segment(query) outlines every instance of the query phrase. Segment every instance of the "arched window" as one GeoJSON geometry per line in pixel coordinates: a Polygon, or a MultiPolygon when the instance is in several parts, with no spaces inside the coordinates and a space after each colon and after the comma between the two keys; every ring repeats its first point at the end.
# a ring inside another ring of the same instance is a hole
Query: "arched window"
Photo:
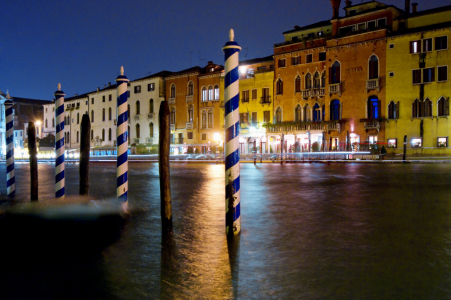
{"type": "Polygon", "coordinates": [[[312,77],[310,73],[307,73],[305,77],[305,87],[306,91],[307,89],[311,89],[312,87],[312,77]]]}
{"type": "Polygon", "coordinates": [[[324,71],[321,76],[321,87],[324,88],[325,88],[326,84],[326,71],[324,71]]]}
{"type": "Polygon", "coordinates": [[[56,127],[55,126],[55,121],[53,117],[52,119],[52,128],[56,127]]]}
{"type": "Polygon", "coordinates": [[[105,121],[105,108],[103,108],[102,113],[102,121],[105,121]]]}
{"type": "Polygon", "coordinates": [[[417,99],[416,98],[412,105],[412,116],[413,118],[417,117],[421,117],[422,115],[422,103],[417,99]]]}
{"type": "Polygon", "coordinates": [[[77,124],[79,124],[79,113],[77,113],[77,124]]]}
{"type": "Polygon", "coordinates": [[[140,125],[138,124],[136,124],[136,138],[140,138],[140,125]]]}
{"type": "Polygon", "coordinates": [[[448,116],[449,114],[449,103],[447,98],[441,97],[438,102],[438,116],[448,116]]]}
{"type": "Polygon", "coordinates": [[[281,107],[278,107],[276,111],[276,114],[275,123],[281,123],[282,121],[282,111],[281,107]]]}
{"type": "Polygon", "coordinates": [[[276,83],[276,94],[278,95],[282,95],[283,93],[283,83],[281,79],[279,78],[276,83]]]}
{"type": "Polygon", "coordinates": [[[94,122],[94,110],[92,110],[91,113],[91,122],[94,122]]]}
{"type": "MultiPolygon", "coordinates": [[[[318,103],[316,103],[313,107],[313,121],[316,122],[320,122],[321,120],[321,114],[320,107],[318,103]]],[[[318,75],[319,77],[319,74],[318,75]]]]}
{"type": "Polygon", "coordinates": [[[296,76],[295,81],[295,92],[301,92],[301,78],[298,74],[298,76],[296,76]]]}
{"type": "Polygon", "coordinates": [[[154,138],[154,126],[152,122],[149,124],[149,129],[151,139],[153,136],[154,138]]]}
{"type": "Polygon", "coordinates": [[[192,94],[193,96],[194,89],[194,85],[192,81],[190,81],[188,85],[188,91],[187,95],[191,96],[192,94]]]}
{"type": "Polygon", "coordinates": [[[397,113],[397,105],[393,102],[395,101],[391,101],[388,106],[388,119],[396,119],[398,118],[397,113]]]}
{"type": "Polygon", "coordinates": [[[220,99],[219,91],[219,87],[220,86],[216,85],[214,87],[214,96],[215,98],[213,99],[218,100],[220,99]]]}
{"type": "Polygon", "coordinates": [[[70,143],[70,132],[67,132],[67,142],[70,143]]]}
{"type": "Polygon", "coordinates": [[[202,101],[207,101],[208,99],[207,89],[206,87],[202,87],[202,101]]]}
{"type": "Polygon", "coordinates": [[[129,121],[130,119],[130,105],[128,105],[127,108],[127,115],[129,121]]]}
{"type": "Polygon", "coordinates": [[[330,104],[330,120],[340,120],[341,115],[340,112],[340,101],[335,99],[336,100],[332,100],[330,104]]]}
{"type": "Polygon", "coordinates": [[[139,115],[140,113],[140,101],[137,101],[136,104],[136,115],[139,115]]]}
{"type": "Polygon", "coordinates": [[[102,141],[105,141],[105,129],[102,129],[102,141]]]}
{"type": "Polygon", "coordinates": [[[207,127],[207,113],[204,109],[202,112],[202,127],[203,129],[207,127]]]}
{"type": "Polygon", "coordinates": [[[340,67],[340,63],[337,61],[335,61],[330,69],[329,75],[330,77],[330,83],[333,84],[340,83],[341,78],[340,67]]]}
{"type": "Polygon", "coordinates": [[[214,99],[214,95],[213,92],[214,94],[213,88],[214,87],[210,86],[208,88],[208,100],[211,101],[214,99]]]}
{"type": "Polygon", "coordinates": [[[193,122],[194,114],[194,110],[193,105],[190,105],[188,113],[189,121],[191,123],[193,122]]]}
{"type": "Polygon", "coordinates": [[[422,116],[427,117],[432,117],[432,102],[427,98],[424,102],[424,115],[422,116]]]}
{"type": "Polygon", "coordinates": [[[91,131],[91,141],[95,140],[94,139],[94,133],[92,129],[91,131]]]}
{"type": "Polygon", "coordinates": [[[209,110],[208,113],[208,128],[213,128],[213,110],[209,110]]]}
{"type": "Polygon", "coordinates": [[[170,124],[175,124],[175,116],[176,118],[175,112],[175,108],[173,107],[171,111],[170,118],[170,124]]]}
{"type": "Polygon", "coordinates": [[[175,84],[172,84],[170,90],[170,98],[175,98],[176,96],[176,88],[175,84]]]}
{"type": "Polygon", "coordinates": [[[109,128],[108,137],[108,141],[111,141],[112,139],[112,130],[113,129],[109,128]]]}
{"type": "Polygon", "coordinates": [[[79,143],[79,131],[77,131],[76,136],[76,142],[79,143]]]}
{"type": "Polygon", "coordinates": [[[46,117],[45,122],[45,127],[48,128],[48,121],[46,117]]]}
{"type": "Polygon", "coordinates": [[[110,106],[109,111],[109,120],[112,120],[112,109],[110,106]]]}
{"type": "Polygon", "coordinates": [[[150,99],[149,104],[149,113],[154,113],[154,100],[152,99],[150,99]]]}
{"type": "Polygon", "coordinates": [[[381,116],[381,111],[380,102],[376,96],[371,96],[368,100],[368,118],[380,118],[381,116]]]}
{"type": "Polygon", "coordinates": [[[311,121],[310,114],[310,108],[308,104],[304,107],[304,120],[305,122],[309,122],[311,121]]]}
{"type": "Polygon", "coordinates": [[[376,79],[380,76],[378,76],[379,72],[378,59],[375,55],[372,55],[369,60],[369,79],[376,79]]]}
{"type": "Polygon", "coordinates": [[[297,105],[295,109],[295,122],[300,122],[302,117],[301,118],[302,112],[302,107],[299,105],[297,105]]]}
{"type": "Polygon", "coordinates": [[[319,72],[315,72],[313,79],[313,85],[314,89],[319,89],[321,86],[321,81],[319,72]]]}

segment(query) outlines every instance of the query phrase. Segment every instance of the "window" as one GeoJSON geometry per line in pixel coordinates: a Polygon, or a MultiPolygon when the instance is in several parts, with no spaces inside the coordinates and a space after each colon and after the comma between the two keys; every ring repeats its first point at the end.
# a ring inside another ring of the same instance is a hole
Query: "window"
{"type": "Polygon", "coordinates": [[[79,113],[77,113],[77,124],[79,124],[79,113]]]}
{"type": "Polygon", "coordinates": [[[105,96],[106,95],[102,96],[102,102],[105,102],[105,96]]]}
{"type": "Polygon", "coordinates": [[[155,89],[155,84],[153,83],[149,83],[148,86],[148,91],[154,91],[155,89]]]}
{"type": "Polygon", "coordinates": [[[374,55],[373,54],[370,58],[369,63],[369,79],[377,79],[378,77],[378,58],[374,55]]]}
{"type": "Polygon", "coordinates": [[[150,99],[149,104],[149,113],[154,113],[154,100],[152,99],[150,99]]]}
{"type": "Polygon", "coordinates": [[[244,90],[246,91],[242,91],[242,102],[249,102],[249,90],[244,90]]]}
{"type": "Polygon", "coordinates": [[[102,141],[105,141],[105,129],[102,129],[102,141]]]}
{"type": "Polygon", "coordinates": [[[449,101],[447,98],[441,97],[438,102],[437,104],[438,106],[438,116],[448,116],[449,114],[449,101]]]}
{"type": "Polygon", "coordinates": [[[279,63],[278,67],[281,68],[287,67],[286,66],[286,59],[279,59],[279,63]]]}
{"type": "Polygon", "coordinates": [[[361,23],[357,25],[357,29],[358,31],[365,30],[366,30],[366,23],[361,23]]]}
{"type": "Polygon", "coordinates": [[[268,67],[264,66],[259,66],[261,67],[257,67],[257,71],[267,70],[265,69],[268,67]]]}
{"type": "Polygon", "coordinates": [[[307,73],[305,77],[305,89],[307,90],[312,88],[312,75],[309,73],[307,73]]]}
{"type": "Polygon", "coordinates": [[[381,117],[380,112],[380,107],[381,103],[377,97],[375,96],[371,96],[368,100],[368,108],[367,113],[368,111],[368,115],[367,117],[372,119],[376,119],[380,117],[381,117]]]}
{"type": "Polygon", "coordinates": [[[436,37],[435,40],[435,50],[446,50],[448,48],[447,41],[447,36],[442,36],[444,37],[436,37]]]}
{"type": "Polygon", "coordinates": [[[92,110],[91,113],[91,122],[94,122],[94,110],[92,110]]]}
{"type": "Polygon", "coordinates": [[[214,87],[210,86],[208,88],[208,100],[211,101],[214,99],[214,93],[213,88],[214,87]]]}
{"type": "Polygon", "coordinates": [[[376,22],[375,20],[373,21],[368,21],[367,24],[367,28],[371,30],[376,28],[376,22]]]}
{"type": "Polygon", "coordinates": [[[298,36],[294,36],[291,38],[292,42],[297,42],[298,40],[298,36]]]}
{"type": "Polygon", "coordinates": [[[424,117],[432,117],[432,102],[427,98],[424,102],[424,117]]]}
{"type": "MultiPolygon", "coordinates": [[[[46,117],[45,122],[45,128],[48,128],[48,121],[46,117]]],[[[47,108],[46,107],[46,109],[47,109],[47,108]]]]}
{"type": "Polygon", "coordinates": [[[396,138],[394,139],[388,139],[387,146],[389,148],[397,148],[397,140],[396,138]]]}
{"type": "Polygon", "coordinates": [[[207,93],[207,89],[208,88],[204,87],[202,89],[202,101],[206,101],[208,100],[207,93]]]}
{"type": "Polygon", "coordinates": [[[394,72],[389,72],[389,77],[394,77],[394,72]]]}
{"type": "Polygon", "coordinates": [[[175,84],[172,84],[170,88],[170,98],[175,98],[176,96],[176,89],[175,84]]]}
{"type": "Polygon", "coordinates": [[[111,122],[112,118],[112,109],[110,106],[109,111],[109,118],[108,118],[111,122]]]}
{"type": "Polygon", "coordinates": [[[313,54],[307,54],[306,57],[306,63],[310,63],[314,60],[312,60],[313,56],[313,54]]]}
{"type": "Polygon", "coordinates": [[[302,119],[302,107],[299,105],[297,105],[295,109],[295,122],[300,122],[302,119]]]}
{"type": "Polygon", "coordinates": [[[437,147],[448,147],[448,137],[438,137],[437,140],[437,147]]]}
{"type": "Polygon", "coordinates": [[[134,87],[134,93],[136,94],[137,93],[141,93],[141,87],[142,86],[138,85],[134,87]]]}
{"type": "Polygon", "coordinates": [[[202,111],[202,127],[203,129],[207,128],[207,113],[204,109],[204,111],[202,111]]]}
{"type": "Polygon", "coordinates": [[[270,111],[263,111],[263,122],[266,123],[270,123],[270,111]]]}
{"type": "Polygon", "coordinates": [[[435,68],[427,68],[423,69],[423,83],[429,83],[435,81],[435,68]]]}
{"type": "Polygon", "coordinates": [[[111,141],[112,139],[112,130],[113,129],[109,128],[108,135],[108,141],[111,141]]]}
{"type": "Polygon", "coordinates": [[[320,52],[319,55],[319,61],[326,61],[326,52],[320,52]]]}
{"type": "Polygon", "coordinates": [[[304,115],[303,113],[303,118],[304,122],[309,122],[311,121],[310,116],[310,108],[308,104],[304,107],[303,111],[304,115]]]}
{"type": "Polygon", "coordinates": [[[149,134],[151,138],[154,137],[154,126],[152,122],[150,123],[149,124],[149,134]]]}
{"type": "Polygon", "coordinates": [[[396,105],[394,101],[391,101],[389,105],[388,106],[388,119],[398,119],[399,117],[399,101],[396,105]]]}
{"type": "Polygon", "coordinates": [[[206,133],[202,133],[201,138],[203,140],[207,140],[207,134],[206,133]]]}
{"type": "Polygon", "coordinates": [[[447,66],[441,66],[437,67],[438,78],[437,81],[440,82],[447,81],[447,76],[448,74],[447,70],[447,66]]]}
{"type": "Polygon", "coordinates": [[[355,10],[350,10],[349,13],[350,16],[355,15],[357,11],[355,10]]]}
{"type": "Polygon", "coordinates": [[[330,77],[330,84],[333,84],[340,83],[341,74],[340,73],[340,63],[337,61],[335,61],[331,67],[330,70],[329,75],[330,73],[329,79],[330,77]]]}
{"type": "Polygon", "coordinates": [[[433,50],[432,45],[432,38],[427,38],[429,39],[423,39],[423,52],[431,52],[433,50]]]}
{"type": "Polygon", "coordinates": [[[109,97],[109,101],[112,101],[112,95],[110,93],[109,97]]]}
{"type": "Polygon", "coordinates": [[[219,100],[220,98],[219,85],[215,85],[214,88],[214,100],[219,100]]]}
{"type": "MultiPolygon", "coordinates": [[[[130,91],[127,91],[127,98],[130,98],[130,91]]],[[[129,142],[130,144],[130,140],[129,138],[129,142]]]]}
{"type": "Polygon", "coordinates": [[[170,120],[171,124],[175,124],[175,120],[176,116],[175,112],[175,108],[173,107],[171,111],[170,120]]]}
{"type": "Polygon", "coordinates": [[[257,116],[257,112],[252,112],[251,115],[251,123],[253,124],[257,124],[258,120],[257,116]]]}
{"type": "Polygon", "coordinates": [[[386,27],[387,20],[385,19],[387,18],[382,18],[377,20],[377,26],[380,28],[382,28],[386,27]]]}
{"type": "Polygon", "coordinates": [[[192,105],[190,105],[188,113],[188,119],[191,124],[193,122],[194,114],[194,109],[192,105]]]}
{"type": "Polygon", "coordinates": [[[52,119],[52,128],[56,127],[55,126],[55,121],[53,117],[52,119]]]}
{"type": "Polygon", "coordinates": [[[295,81],[295,92],[301,92],[301,78],[298,74],[298,76],[296,76],[295,81]]]}
{"type": "Polygon", "coordinates": [[[213,128],[213,110],[209,110],[208,113],[208,128],[213,128]]]}
{"type": "Polygon", "coordinates": [[[296,56],[298,57],[292,57],[291,60],[292,65],[296,65],[300,64],[301,61],[300,56],[296,56]]]}
{"type": "Polygon", "coordinates": [[[105,108],[103,108],[102,113],[102,121],[105,121],[105,108]]]}
{"type": "Polygon", "coordinates": [[[315,89],[319,89],[321,86],[321,81],[319,72],[315,72],[313,79],[313,88],[315,89]]]}
{"type": "Polygon", "coordinates": [[[140,113],[140,101],[137,101],[136,104],[136,115],[139,115],[140,113]]]}
{"type": "Polygon", "coordinates": [[[281,79],[279,78],[276,83],[276,94],[278,95],[282,95],[283,93],[283,83],[281,79]]]}
{"type": "Polygon", "coordinates": [[[394,49],[394,44],[389,44],[389,49],[394,49]]]}
{"type": "Polygon", "coordinates": [[[421,53],[421,41],[419,40],[415,41],[411,41],[410,44],[410,53],[413,54],[417,53],[421,53]]]}
{"type": "Polygon", "coordinates": [[[320,122],[321,120],[321,111],[320,107],[318,103],[316,103],[313,107],[313,122],[320,122]]]}
{"type": "Polygon", "coordinates": [[[418,70],[412,70],[412,84],[421,84],[421,69],[416,69],[418,70]]]}
{"type": "Polygon", "coordinates": [[[355,31],[355,25],[350,25],[352,26],[343,27],[339,29],[339,32],[341,36],[344,36],[355,31]]]}
{"type": "Polygon", "coordinates": [[[249,122],[248,117],[248,113],[240,113],[240,124],[248,124],[249,122]]]}
{"type": "Polygon", "coordinates": [[[340,101],[335,99],[336,100],[332,100],[330,104],[330,120],[340,120],[340,101]]]}
{"type": "Polygon", "coordinates": [[[88,105],[88,101],[87,99],[85,105],[88,105]]]}
{"type": "Polygon", "coordinates": [[[281,107],[278,107],[276,111],[275,122],[276,123],[281,123],[282,121],[282,111],[281,107]]]}
{"type": "Polygon", "coordinates": [[[418,148],[422,147],[422,139],[420,138],[412,138],[411,141],[411,147],[414,148],[418,148]]]}
{"type": "Polygon", "coordinates": [[[324,70],[321,77],[321,87],[324,88],[325,88],[326,82],[326,73],[324,70]]]}
{"type": "Polygon", "coordinates": [[[190,140],[194,139],[193,138],[193,132],[187,132],[187,138],[190,140]]]}
{"type": "Polygon", "coordinates": [[[94,139],[94,133],[92,129],[91,131],[91,141],[95,140],[94,139]]]}
{"type": "Polygon", "coordinates": [[[257,98],[257,89],[253,89],[252,92],[252,100],[258,99],[257,98]]]}
{"type": "Polygon", "coordinates": [[[315,36],[315,34],[313,33],[308,33],[307,37],[310,38],[314,38],[315,36]]]}
{"type": "Polygon", "coordinates": [[[136,138],[140,138],[140,125],[138,124],[137,123],[135,127],[136,131],[136,138]]]}

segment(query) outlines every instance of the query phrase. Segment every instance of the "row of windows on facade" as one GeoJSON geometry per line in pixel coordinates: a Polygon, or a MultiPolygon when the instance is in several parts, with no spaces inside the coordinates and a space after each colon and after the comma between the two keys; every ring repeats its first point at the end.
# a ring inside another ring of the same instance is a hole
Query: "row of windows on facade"
{"type": "MultiPolygon", "coordinates": [[[[443,147],[448,147],[449,145],[448,137],[436,137],[436,147],[440,148],[443,147]]],[[[411,148],[419,148],[423,147],[423,139],[420,137],[414,137],[410,139],[411,144],[411,148]]],[[[388,138],[387,140],[387,144],[388,148],[397,148],[398,146],[397,138],[388,138]]]]}
{"type": "MultiPolygon", "coordinates": [[[[325,105],[320,106],[317,102],[311,110],[310,106],[308,104],[303,107],[299,104],[295,107],[294,112],[294,117],[295,115],[294,121],[297,122],[303,121],[306,122],[320,122],[325,120],[325,105]]],[[[330,120],[332,121],[341,119],[342,106],[339,100],[336,99],[331,101],[329,106],[330,112],[330,120]]],[[[275,114],[275,120],[274,118],[275,123],[282,123],[282,113],[283,111],[281,107],[277,107],[275,114]]]]}
{"type": "MultiPolygon", "coordinates": [[[[134,86],[134,93],[136,94],[141,93],[141,85],[136,85],[138,86],[134,86]]],[[[155,89],[155,84],[153,83],[151,83],[146,86],[148,87],[147,90],[150,91],[154,91],[155,89]]],[[[103,95],[102,98],[102,102],[106,102],[106,95],[103,95]]],[[[109,94],[108,96],[108,100],[111,101],[112,101],[112,94],[109,94]]],[[[91,104],[94,104],[94,98],[91,98],[91,104]]],[[[130,91],[127,91],[127,96],[130,97],[130,91]]]]}
{"type": "MultiPolygon", "coordinates": [[[[257,112],[253,112],[249,113],[240,113],[240,123],[243,124],[248,124],[252,126],[256,126],[258,122],[257,116],[257,112]],[[250,119],[249,117],[250,114],[250,119]]],[[[270,123],[270,111],[263,111],[263,123],[270,123]]]]}
{"type": "MultiPolygon", "coordinates": [[[[201,92],[201,100],[204,101],[218,101],[219,99],[219,85],[217,85],[211,86],[211,85],[207,87],[202,87],[201,92]]],[[[194,84],[191,80],[188,84],[187,91],[187,95],[190,96],[194,95],[194,84]]],[[[176,96],[176,85],[172,84],[170,88],[170,98],[175,98],[176,96]]]]}
{"type": "MultiPolygon", "coordinates": [[[[435,44],[435,50],[437,51],[442,50],[446,50],[448,47],[448,40],[447,36],[441,36],[443,37],[429,38],[412,41],[410,43],[410,53],[413,54],[424,53],[433,51],[434,47],[433,47],[435,44]],[[434,41],[434,45],[433,46],[433,41],[434,41]]],[[[394,44],[392,44],[393,46],[394,48],[394,44]]]]}
{"type": "MultiPolygon", "coordinates": [[[[204,129],[208,129],[213,128],[213,110],[211,109],[209,110],[202,110],[201,115],[201,128],[204,129]]],[[[189,123],[193,123],[194,117],[194,108],[191,104],[188,109],[188,121],[189,123]]],[[[170,112],[170,124],[175,125],[176,119],[176,111],[174,107],[173,107],[170,112]]]]}
{"type": "MultiPolygon", "coordinates": [[[[171,144],[172,143],[180,143],[180,144],[184,142],[184,140],[183,133],[178,133],[178,140],[176,141],[173,134],[170,135],[171,144]]],[[[202,133],[201,136],[201,140],[206,141],[208,137],[208,134],[206,133],[202,133]]],[[[192,140],[193,138],[193,132],[187,132],[187,138],[188,140],[192,140]]]]}
{"type": "MultiPolygon", "coordinates": [[[[293,66],[298,65],[302,63],[301,56],[295,56],[291,58],[291,65],[293,66]]],[[[278,60],[278,68],[284,68],[287,66],[286,59],[287,58],[283,58],[278,60]]],[[[311,53],[305,55],[305,63],[312,63],[313,61],[313,54],[311,53]]],[[[319,52],[318,57],[318,61],[326,61],[326,52],[319,52]]]]}
{"type": "MultiPolygon", "coordinates": [[[[256,100],[257,98],[257,89],[252,89],[251,92],[251,98],[249,98],[249,90],[243,90],[242,93],[241,101],[244,102],[249,102],[249,99],[256,100]]],[[[261,103],[269,103],[270,101],[270,95],[269,88],[262,88],[262,92],[261,103]]]]}
{"type": "Polygon", "coordinates": [[[437,78],[437,82],[444,82],[448,80],[448,66],[438,66],[437,69],[437,73],[435,67],[428,68],[416,69],[412,70],[412,84],[432,83],[432,82],[436,81],[435,78],[437,78]]]}

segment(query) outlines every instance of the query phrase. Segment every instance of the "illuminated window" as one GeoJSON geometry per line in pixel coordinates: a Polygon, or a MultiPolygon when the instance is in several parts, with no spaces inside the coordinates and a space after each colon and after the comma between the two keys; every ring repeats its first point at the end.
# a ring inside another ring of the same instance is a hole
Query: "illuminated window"
{"type": "Polygon", "coordinates": [[[437,140],[437,147],[448,147],[448,137],[438,137],[437,140]]]}
{"type": "Polygon", "coordinates": [[[418,148],[422,147],[422,138],[412,138],[411,141],[411,147],[414,148],[418,148]]]}
{"type": "Polygon", "coordinates": [[[390,148],[397,148],[397,140],[396,138],[394,139],[388,139],[387,147],[390,148]]]}

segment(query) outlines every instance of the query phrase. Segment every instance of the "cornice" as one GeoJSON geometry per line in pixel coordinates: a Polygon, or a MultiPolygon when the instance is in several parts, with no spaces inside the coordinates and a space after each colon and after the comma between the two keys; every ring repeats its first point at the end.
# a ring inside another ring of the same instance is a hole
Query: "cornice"
{"type": "Polygon", "coordinates": [[[200,74],[200,72],[196,72],[192,73],[189,73],[177,75],[171,76],[166,77],[166,80],[170,80],[173,79],[186,77],[195,76],[200,74]]]}

